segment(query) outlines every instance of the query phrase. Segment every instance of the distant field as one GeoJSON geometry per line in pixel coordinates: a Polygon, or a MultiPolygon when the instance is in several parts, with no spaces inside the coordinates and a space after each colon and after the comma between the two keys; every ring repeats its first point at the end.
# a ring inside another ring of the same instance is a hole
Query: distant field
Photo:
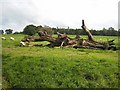
{"type": "MultiPolygon", "coordinates": [[[[43,47],[19,47],[19,43],[20,41],[24,36],[25,35],[21,35],[17,34],[19,35],[3,35],[8,39],[4,41],[2,41],[2,50],[3,78],[3,88],[118,88],[118,81],[119,77],[118,66],[118,51],[104,50],[81,49],[67,48],[61,48],[57,47],[53,48],[43,47]],[[16,41],[10,41],[9,38],[10,36],[14,37],[16,41]]],[[[113,39],[115,39],[115,43],[117,46],[118,42],[117,36],[94,36],[94,38],[98,41],[105,41],[113,39]]],[[[49,42],[39,42],[39,44],[41,44],[45,45],[49,42]]],[[[70,35],[71,39],[72,38],[76,37],[74,35],[70,35]]],[[[81,37],[85,38],[88,36],[82,36],[81,37]]]]}

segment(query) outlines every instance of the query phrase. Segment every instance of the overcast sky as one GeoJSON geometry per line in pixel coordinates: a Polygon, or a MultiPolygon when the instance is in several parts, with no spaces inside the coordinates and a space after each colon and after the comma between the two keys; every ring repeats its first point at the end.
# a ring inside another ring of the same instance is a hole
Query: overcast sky
{"type": "Polygon", "coordinates": [[[1,23],[0,28],[4,30],[8,28],[10,28],[14,30],[15,31],[22,31],[25,26],[31,24],[33,24],[37,26],[40,25],[47,25],[53,27],[60,27],[67,28],[68,26],[71,28],[81,28],[81,23],[82,19],[84,19],[86,24],[89,29],[102,29],[103,27],[107,28],[112,27],[116,29],[118,29],[118,1],[120,0],[1,0],[0,3],[0,8],[2,12],[0,12],[1,17],[0,18],[1,23]]]}

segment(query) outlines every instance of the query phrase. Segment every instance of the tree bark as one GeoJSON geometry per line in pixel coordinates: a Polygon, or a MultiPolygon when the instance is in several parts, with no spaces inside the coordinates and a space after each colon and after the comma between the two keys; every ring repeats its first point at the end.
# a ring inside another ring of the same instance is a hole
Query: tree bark
{"type": "Polygon", "coordinates": [[[86,32],[88,36],[88,40],[91,41],[95,41],[92,35],[89,30],[85,25],[84,20],[82,20],[82,26],[81,26],[84,31],[86,32]]]}

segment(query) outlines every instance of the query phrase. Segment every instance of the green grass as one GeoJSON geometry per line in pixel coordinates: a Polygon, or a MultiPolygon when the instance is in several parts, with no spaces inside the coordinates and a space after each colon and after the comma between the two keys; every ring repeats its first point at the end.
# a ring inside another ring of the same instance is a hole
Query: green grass
{"type": "MultiPolygon", "coordinates": [[[[21,35],[4,35],[7,39],[6,41],[2,41],[3,46],[2,50],[2,54],[3,60],[2,59],[3,69],[3,76],[5,81],[3,81],[3,88],[117,88],[118,86],[118,78],[119,80],[118,74],[119,76],[118,67],[118,51],[104,50],[81,49],[67,48],[58,48],[38,47],[19,47],[19,44],[20,40],[25,36],[21,35]],[[15,37],[15,41],[10,41],[9,38],[10,36],[15,37]]],[[[117,45],[117,37],[111,37],[95,36],[95,37],[98,41],[100,37],[104,40],[103,41],[107,38],[111,39],[115,39],[117,45]]],[[[49,42],[43,42],[44,45],[48,43],[49,42]]],[[[72,36],[69,36],[74,38],[73,34],[72,36]]],[[[81,36],[85,38],[87,36],[81,36]]]]}

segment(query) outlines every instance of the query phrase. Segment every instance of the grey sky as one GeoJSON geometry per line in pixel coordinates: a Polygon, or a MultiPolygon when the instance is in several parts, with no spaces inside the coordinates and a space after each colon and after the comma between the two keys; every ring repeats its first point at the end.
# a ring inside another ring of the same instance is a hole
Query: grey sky
{"type": "Polygon", "coordinates": [[[116,29],[118,29],[118,1],[120,0],[1,0],[0,3],[0,7],[2,11],[0,14],[1,14],[0,21],[2,21],[0,27],[0,28],[4,30],[8,28],[10,28],[16,31],[22,31],[25,26],[29,24],[40,25],[48,25],[52,27],[63,27],[67,28],[68,26],[71,28],[81,28],[81,20],[84,19],[89,29],[101,29],[104,27],[106,28],[113,27],[116,29]]]}

